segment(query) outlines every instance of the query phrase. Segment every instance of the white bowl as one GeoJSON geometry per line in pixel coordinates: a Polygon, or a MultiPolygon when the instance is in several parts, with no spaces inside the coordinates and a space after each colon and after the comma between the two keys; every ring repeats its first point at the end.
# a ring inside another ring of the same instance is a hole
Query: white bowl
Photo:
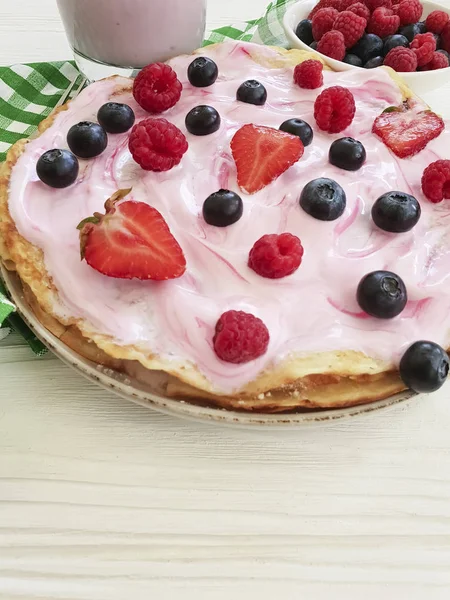
{"type": "MultiPolygon", "coordinates": [[[[317,0],[301,0],[289,8],[284,17],[283,24],[287,38],[291,47],[316,52],[298,38],[295,33],[295,29],[300,21],[307,18],[313,7],[317,4],[317,0]]],[[[406,73],[401,73],[402,78],[412,91],[419,94],[436,89],[450,82],[450,68],[429,71],[406,73]]],[[[328,57],[320,53],[318,53],[330,66],[334,71],[345,71],[359,68],[328,57]]],[[[424,0],[422,2],[424,9],[421,19],[424,20],[433,10],[442,10],[450,13],[449,9],[438,4],[424,0]]]]}

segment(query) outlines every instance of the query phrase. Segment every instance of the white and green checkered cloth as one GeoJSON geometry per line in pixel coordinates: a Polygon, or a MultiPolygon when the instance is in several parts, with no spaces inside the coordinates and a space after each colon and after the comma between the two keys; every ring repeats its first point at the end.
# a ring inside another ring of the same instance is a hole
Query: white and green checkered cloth
{"type": "MultiPolygon", "coordinates": [[[[0,68],[0,162],[4,161],[9,147],[20,139],[31,135],[40,123],[53,109],[71,87],[71,93],[66,96],[69,100],[83,82],[83,78],[72,61],[58,61],[60,62],[20,64],[0,68]]],[[[264,15],[256,20],[235,23],[212,31],[203,44],[207,45],[225,41],[229,39],[240,40],[270,45],[285,46],[287,42],[283,32],[282,21],[287,7],[298,0],[275,0],[268,5],[264,15]]],[[[14,328],[26,338],[32,348],[37,352],[42,349],[17,316],[10,313],[11,305],[2,294],[0,289],[0,326],[14,328]]]]}

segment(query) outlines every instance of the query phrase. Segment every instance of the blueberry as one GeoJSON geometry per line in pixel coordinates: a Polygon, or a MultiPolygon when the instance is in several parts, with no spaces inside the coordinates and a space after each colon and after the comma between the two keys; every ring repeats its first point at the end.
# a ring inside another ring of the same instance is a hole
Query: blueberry
{"type": "Polygon", "coordinates": [[[78,175],[79,169],[78,159],[73,153],[68,150],[52,149],[41,155],[36,164],[36,171],[39,179],[47,185],[54,188],[64,188],[69,186],[74,183],[78,175]]]}
{"type": "Polygon", "coordinates": [[[212,194],[206,199],[203,205],[203,219],[209,224],[218,227],[225,227],[235,223],[242,217],[243,211],[243,202],[239,195],[229,190],[222,189],[212,194]]]}
{"type": "Polygon", "coordinates": [[[407,38],[410,43],[416,35],[426,32],[426,25],[422,22],[418,22],[420,23],[411,24],[401,27],[398,32],[401,35],[407,38]]]}
{"type": "Polygon", "coordinates": [[[369,273],[360,282],[357,289],[357,301],[362,310],[373,317],[388,319],[396,317],[402,312],[406,305],[407,301],[407,293],[405,285],[402,279],[394,273],[380,270],[369,273]]]}
{"type": "Polygon", "coordinates": [[[440,35],[436,34],[433,34],[434,37],[436,41],[436,50],[438,50],[442,48],[442,43],[440,35]]]}
{"type": "Polygon", "coordinates": [[[383,51],[383,55],[386,56],[390,50],[398,46],[407,47],[409,46],[409,42],[407,38],[403,35],[397,34],[392,35],[388,36],[384,39],[383,51]]]}
{"type": "Polygon", "coordinates": [[[372,218],[375,224],[381,229],[385,231],[398,233],[410,231],[419,221],[421,214],[421,208],[419,203],[416,198],[411,195],[401,192],[393,191],[384,194],[377,199],[372,208],[372,218]]]}
{"type": "Polygon", "coordinates": [[[350,137],[345,137],[334,141],[330,146],[329,155],[329,162],[335,166],[348,171],[355,171],[361,168],[366,159],[366,152],[362,143],[350,137]]]}
{"type": "Polygon", "coordinates": [[[406,386],[416,392],[421,393],[428,393],[433,392],[442,387],[446,380],[449,372],[449,357],[443,348],[434,342],[426,341],[417,341],[408,348],[401,359],[399,368],[401,377],[406,386]]]}
{"type": "Polygon", "coordinates": [[[332,221],[340,217],[344,212],[346,205],[346,196],[344,191],[340,185],[333,180],[326,178],[318,178],[311,181],[304,187],[300,197],[300,204],[304,211],[311,216],[319,220],[326,221],[332,221]]]}
{"type": "Polygon", "coordinates": [[[125,104],[112,102],[108,102],[100,108],[97,114],[97,119],[101,126],[109,133],[122,133],[128,131],[133,125],[135,121],[135,115],[131,107],[125,104]]]}
{"type": "Polygon", "coordinates": [[[260,106],[265,104],[267,97],[267,92],[264,86],[259,82],[255,80],[248,80],[241,84],[237,91],[237,100],[243,102],[260,106]]]}
{"type": "Polygon", "coordinates": [[[295,32],[298,38],[304,43],[309,46],[314,40],[312,32],[312,22],[308,19],[304,19],[298,24],[295,32]]]}
{"type": "Polygon", "coordinates": [[[376,68],[383,65],[384,59],[382,56],[378,56],[371,59],[364,64],[364,68],[369,69],[376,68]]]}
{"type": "Polygon", "coordinates": [[[212,106],[201,105],[192,109],[187,115],[185,121],[186,128],[191,134],[199,136],[209,135],[215,132],[219,129],[221,122],[220,114],[212,106]]]}
{"type": "Polygon", "coordinates": [[[450,64],[450,54],[446,51],[442,49],[436,51],[445,55],[443,56],[446,56],[449,61],[450,64]]]}
{"type": "Polygon", "coordinates": [[[315,41],[310,44],[310,48],[314,50],[317,50],[318,43],[319,42],[315,41]]]}
{"type": "Polygon", "coordinates": [[[382,39],[378,36],[374,34],[369,33],[364,35],[350,51],[351,54],[355,54],[362,60],[363,64],[367,63],[370,59],[382,54],[383,44],[382,39]]]}
{"type": "Polygon", "coordinates": [[[354,54],[347,53],[349,54],[346,54],[343,60],[343,62],[349,64],[353,66],[362,67],[363,64],[361,59],[357,56],[354,54]]]}
{"type": "Polygon", "coordinates": [[[69,129],[67,136],[67,142],[71,151],[78,157],[86,159],[95,157],[99,155],[106,149],[108,141],[107,135],[105,130],[100,124],[89,122],[80,122],[69,129]]]}
{"type": "Polygon", "coordinates": [[[218,68],[216,63],[208,57],[199,57],[193,60],[188,68],[187,72],[189,81],[194,87],[207,87],[213,84],[216,80],[218,76],[218,68]]]}
{"type": "Polygon", "coordinates": [[[279,128],[282,131],[298,136],[301,140],[304,146],[310,145],[313,139],[313,131],[308,123],[300,119],[295,118],[284,121],[279,128]]]}

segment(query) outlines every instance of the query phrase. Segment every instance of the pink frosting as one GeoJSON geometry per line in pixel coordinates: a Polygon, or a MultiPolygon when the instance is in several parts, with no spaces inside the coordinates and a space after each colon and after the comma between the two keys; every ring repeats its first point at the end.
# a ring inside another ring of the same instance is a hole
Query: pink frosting
{"type": "MultiPolygon", "coordinates": [[[[195,363],[220,394],[240,389],[262,371],[294,354],[351,349],[395,364],[406,347],[417,339],[429,339],[448,347],[450,339],[450,202],[433,205],[422,196],[420,181],[423,170],[431,161],[446,157],[450,136],[448,130],[412,159],[397,159],[371,131],[374,118],[387,106],[401,104],[402,98],[397,86],[383,70],[354,70],[338,73],[324,72],[324,86],[341,85],[351,90],[356,100],[356,116],[350,128],[338,135],[322,134],[315,125],[312,108],[319,90],[302,90],[293,84],[293,68],[266,69],[249,58],[250,45],[229,43],[203,50],[219,64],[219,78],[213,86],[201,90],[188,84],[186,73],[191,57],[178,57],[171,62],[184,86],[181,101],[163,116],[185,132],[190,146],[180,165],[166,173],[145,172],[132,160],[127,147],[128,134],[110,135],[107,150],[95,160],[81,161],[78,182],[62,191],[46,187],[35,175],[36,160],[45,151],[54,147],[65,148],[68,128],[81,120],[95,120],[99,107],[109,99],[118,81],[102,81],[89,86],[43,135],[29,143],[13,172],[10,189],[10,211],[21,234],[44,251],[46,266],[59,292],[60,302],[54,309],[59,315],[81,317],[95,330],[111,336],[118,345],[132,344],[173,361],[186,360],[195,363]],[[188,269],[181,279],[165,282],[126,281],[105,277],[80,260],[77,224],[95,211],[102,211],[105,200],[119,188],[133,187],[129,199],[150,203],[162,213],[186,255],[188,269]],[[299,162],[263,190],[251,196],[240,191],[236,182],[236,170],[230,151],[231,136],[246,122],[278,128],[282,121],[295,117],[304,119],[314,128],[314,139],[299,162]],[[226,364],[217,358],[212,347],[213,329],[220,315],[231,308],[256,314],[267,325],[272,339],[265,356],[243,365],[226,364]],[[354,294],[361,277],[377,268],[396,271],[406,282],[410,301],[402,315],[392,320],[378,320],[361,313],[354,294]],[[303,263],[294,275],[280,280],[263,279],[247,267],[248,254],[254,242],[264,234],[287,232],[299,235],[305,250],[303,263]],[[378,196],[393,189],[412,193],[422,204],[422,219],[410,233],[388,234],[374,227],[369,210],[378,196]],[[341,183],[347,194],[347,209],[340,219],[331,223],[315,220],[300,209],[298,201],[303,186],[313,178],[327,176],[341,183]],[[202,204],[208,195],[224,187],[238,192],[244,200],[244,215],[238,223],[223,229],[207,225],[202,218],[202,204]],[[346,134],[362,141],[367,151],[367,163],[354,174],[334,167],[327,162],[330,142],[346,134]],[[199,104],[209,104],[218,110],[223,121],[219,132],[198,138],[187,133],[183,122],[188,111],[199,104]],[[234,101],[237,87],[246,79],[257,79],[265,85],[269,96],[264,108],[234,101]]],[[[128,93],[114,98],[133,106],[138,120],[147,116],[128,93]]],[[[273,51],[258,46],[258,53],[273,51]]]]}

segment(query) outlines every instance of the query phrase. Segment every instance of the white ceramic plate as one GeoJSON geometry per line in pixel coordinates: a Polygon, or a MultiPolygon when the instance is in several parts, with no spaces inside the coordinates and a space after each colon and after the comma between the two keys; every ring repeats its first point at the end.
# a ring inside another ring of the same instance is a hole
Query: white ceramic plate
{"type": "Polygon", "coordinates": [[[399,394],[388,399],[357,407],[332,410],[314,410],[295,413],[269,415],[261,413],[244,413],[204,407],[165,397],[139,382],[121,373],[105,368],[78,355],[41,325],[24,298],[20,281],[17,275],[8,271],[1,265],[1,274],[21,316],[42,342],[60,359],[92,382],[134,403],[168,414],[193,420],[211,422],[250,428],[258,427],[275,428],[292,428],[320,424],[348,417],[370,413],[393,406],[414,396],[410,391],[399,394]]]}

